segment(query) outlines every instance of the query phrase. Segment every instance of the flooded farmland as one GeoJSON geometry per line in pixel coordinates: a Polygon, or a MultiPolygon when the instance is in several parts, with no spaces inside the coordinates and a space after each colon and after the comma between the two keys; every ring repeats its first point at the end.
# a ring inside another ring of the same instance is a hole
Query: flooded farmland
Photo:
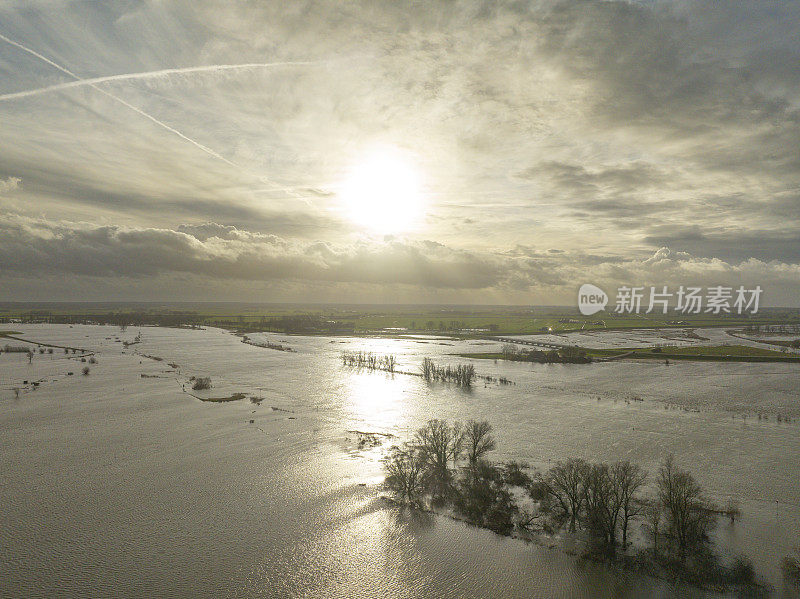
{"type": "MultiPolygon", "coordinates": [[[[46,597],[61,592],[133,596],[162,594],[243,597],[416,597],[420,596],[463,597],[705,597],[712,593],[582,562],[561,549],[499,536],[443,517],[397,510],[380,499],[381,457],[387,445],[405,439],[430,418],[490,420],[497,439],[496,460],[524,460],[540,470],[568,456],[600,460],[631,459],[652,473],[668,453],[693,474],[719,506],[734,498],[743,514],[733,526],[721,519],[714,536],[722,557],[746,554],[777,597],[797,596],[780,579],[779,560],[800,543],[800,372],[797,364],[622,361],[584,365],[515,363],[471,359],[478,374],[511,379],[513,386],[482,382],[466,389],[413,376],[343,369],[339,355],[345,350],[395,354],[400,371],[417,371],[424,356],[455,364],[466,360],[449,354],[497,351],[500,344],[429,337],[405,338],[303,337],[252,333],[251,339],[291,347],[292,353],[253,346],[227,331],[66,325],[17,325],[23,340],[58,346],[53,352],[0,354],[0,437],[2,441],[2,524],[0,560],[9,594],[46,597]],[[355,431],[379,432],[386,441],[374,447],[359,447],[355,431]],[[191,390],[191,377],[210,377],[214,386],[209,392],[191,390]],[[201,399],[235,396],[245,394],[240,401],[210,402],[201,399]]],[[[607,343],[631,344],[611,337],[607,343]]]]}

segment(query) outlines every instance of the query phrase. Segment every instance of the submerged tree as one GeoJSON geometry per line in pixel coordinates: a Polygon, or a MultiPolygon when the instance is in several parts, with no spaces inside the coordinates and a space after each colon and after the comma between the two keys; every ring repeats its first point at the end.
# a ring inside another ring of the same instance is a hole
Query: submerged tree
{"type": "Polygon", "coordinates": [[[210,377],[199,377],[195,379],[195,380],[192,386],[192,390],[207,390],[212,388],[212,382],[210,377]]]}
{"type": "Polygon", "coordinates": [[[784,577],[787,581],[800,586],[800,548],[797,548],[794,555],[789,555],[784,558],[782,562],[781,567],[784,577]]]}
{"type": "Polygon", "coordinates": [[[451,426],[445,421],[433,419],[415,433],[413,444],[423,461],[425,470],[424,477],[426,487],[435,501],[445,500],[449,495],[452,488],[453,475],[450,467],[451,461],[454,465],[460,456],[462,448],[462,433],[458,424],[451,426]]]}
{"type": "Polygon", "coordinates": [[[569,530],[574,533],[582,511],[584,503],[584,493],[583,486],[590,466],[584,459],[572,458],[564,462],[559,462],[549,471],[542,481],[548,493],[555,501],[561,510],[563,516],[569,520],[569,530]]]}
{"type": "Polygon", "coordinates": [[[464,472],[458,482],[454,505],[455,509],[471,521],[501,534],[507,534],[514,528],[516,516],[519,510],[512,496],[504,482],[501,470],[486,460],[479,460],[464,472]]]}
{"type": "Polygon", "coordinates": [[[424,468],[424,463],[418,451],[407,443],[400,447],[394,446],[383,460],[386,473],[385,484],[399,500],[413,504],[417,503],[424,490],[423,480],[424,468]]]}
{"type": "Polygon", "coordinates": [[[698,549],[708,540],[708,535],[714,526],[714,520],[711,507],[703,496],[701,488],[689,472],[680,470],[675,464],[674,458],[671,454],[663,461],[658,474],[658,499],[664,510],[668,535],[676,543],[679,557],[684,560],[689,550],[698,549]]]}
{"type": "Polygon", "coordinates": [[[620,504],[608,464],[592,464],[583,470],[584,478],[582,486],[584,511],[583,520],[587,528],[595,533],[602,541],[606,547],[614,547],[616,540],[616,531],[620,508],[620,504]]]}
{"type": "Polygon", "coordinates": [[[464,446],[467,460],[471,468],[474,469],[478,461],[488,453],[496,448],[496,444],[492,434],[492,427],[488,421],[481,421],[469,420],[464,428],[464,446]]]}
{"type": "Polygon", "coordinates": [[[647,472],[643,470],[637,465],[627,461],[620,461],[612,465],[610,474],[612,478],[620,512],[619,520],[622,534],[622,547],[626,548],[629,525],[632,518],[640,513],[643,508],[643,504],[636,500],[636,494],[644,484],[647,478],[647,472]]]}

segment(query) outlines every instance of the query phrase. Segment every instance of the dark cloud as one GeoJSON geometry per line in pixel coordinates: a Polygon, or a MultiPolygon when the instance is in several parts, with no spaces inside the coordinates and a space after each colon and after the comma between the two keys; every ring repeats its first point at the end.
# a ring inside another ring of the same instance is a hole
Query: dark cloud
{"type": "Polygon", "coordinates": [[[501,263],[496,258],[453,249],[431,241],[411,242],[392,240],[381,243],[360,242],[349,246],[336,246],[322,242],[302,243],[275,236],[238,230],[234,227],[209,223],[197,226],[183,225],[176,230],[123,228],[115,226],[91,227],[18,218],[0,220],[0,264],[4,270],[18,272],[67,273],[105,277],[139,277],[171,272],[196,274],[224,279],[259,280],[281,279],[382,284],[395,283],[428,287],[475,289],[501,284],[506,274],[501,263]]]}
{"type": "Polygon", "coordinates": [[[800,234],[770,230],[764,231],[749,230],[729,231],[709,231],[697,226],[679,227],[656,227],[644,240],[648,243],[676,248],[697,256],[706,257],[723,257],[727,260],[739,262],[752,258],[763,261],[778,261],[788,263],[796,262],[800,256],[800,234]]]}

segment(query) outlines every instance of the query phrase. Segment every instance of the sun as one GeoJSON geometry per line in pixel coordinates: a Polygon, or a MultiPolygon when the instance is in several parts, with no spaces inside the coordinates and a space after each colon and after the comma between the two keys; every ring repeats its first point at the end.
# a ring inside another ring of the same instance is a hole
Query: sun
{"type": "Polygon", "coordinates": [[[339,193],[348,217],[355,224],[376,234],[389,234],[407,231],[413,228],[423,215],[424,208],[419,175],[412,161],[395,148],[379,148],[371,151],[352,166],[342,184],[339,193]]]}

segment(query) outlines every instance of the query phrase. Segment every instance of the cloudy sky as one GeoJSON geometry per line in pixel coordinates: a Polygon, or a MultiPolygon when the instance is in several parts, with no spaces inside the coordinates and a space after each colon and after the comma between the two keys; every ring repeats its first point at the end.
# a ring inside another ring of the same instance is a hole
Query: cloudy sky
{"type": "Polygon", "coordinates": [[[800,2],[763,0],[539,1],[358,1],[232,2],[225,0],[82,2],[0,0],[0,300],[202,300],[574,304],[578,286],[589,281],[612,291],[617,285],[761,285],[768,305],[800,306],[800,2]]]}

